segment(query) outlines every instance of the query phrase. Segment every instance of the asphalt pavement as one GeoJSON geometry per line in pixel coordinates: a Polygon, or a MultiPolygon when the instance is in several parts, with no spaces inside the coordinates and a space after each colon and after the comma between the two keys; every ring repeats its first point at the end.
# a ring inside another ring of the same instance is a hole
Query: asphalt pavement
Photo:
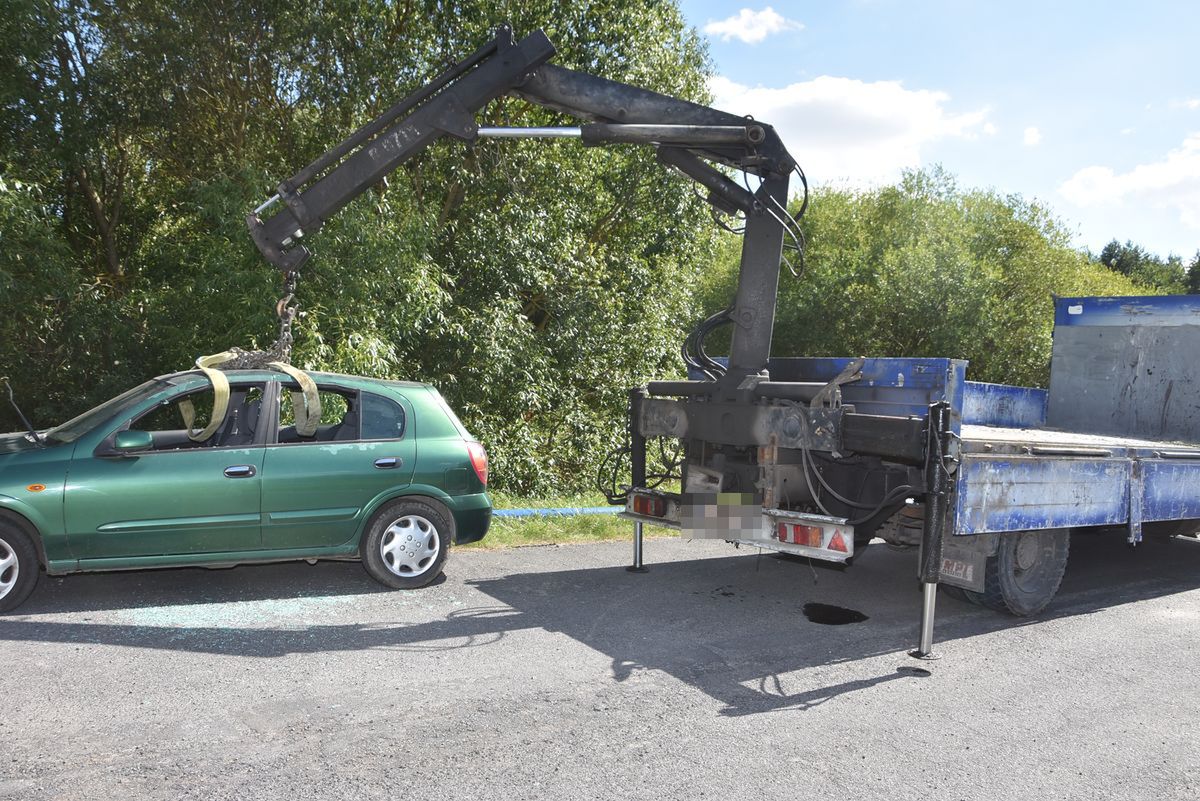
{"type": "Polygon", "coordinates": [[[917,640],[920,603],[915,554],[876,543],[846,572],[818,569],[718,543],[648,540],[646,574],[627,573],[628,543],[455,552],[443,582],[415,592],[384,591],[354,563],[291,564],[86,575],[43,580],[26,606],[0,620],[0,799],[571,799],[839,798],[854,799],[1200,799],[1200,757],[1193,737],[1200,720],[1200,693],[1193,685],[1200,653],[1200,542],[1152,542],[1132,552],[1117,537],[1075,536],[1067,578],[1056,602],[1037,620],[1019,620],[943,597],[938,603],[937,662],[920,664],[904,654],[917,640]],[[811,602],[859,611],[860,622],[837,626],[813,624],[802,611],[811,602]]]}

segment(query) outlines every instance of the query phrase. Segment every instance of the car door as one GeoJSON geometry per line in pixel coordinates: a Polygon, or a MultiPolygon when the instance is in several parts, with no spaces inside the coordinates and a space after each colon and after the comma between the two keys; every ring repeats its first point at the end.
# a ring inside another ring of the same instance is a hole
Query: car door
{"type": "Polygon", "coordinates": [[[196,425],[203,426],[212,410],[213,390],[210,386],[182,390],[125,420],[92,452],[76,453],[70,465],[64,499],[64,514],[70,548],[77,559],[91,559],[238,552],[261,547],[261,485],[265,432],[260,426],[265,383],[233,384],[228,412],[221,427],[205,442],[193,443],[184,427],[178,403],[187,398],[197,412],[196,425]],[[148,450],[122,455],[113,448],[117,431],[150,431],[154,445],[148,450]]]}
{"type": "Polygon", "coordinates": [[[276,444],[267,447],[263,473],[263,547],[275,549],[330,547],[349,543],[358,531],[365,513],[373,500],[410,484],[417,450],[411,432],[412,405],[401,396],[318,382],[322,408],[322,421],[315,435],[307,439],[297,436],[291,408],[293,386],[284,384],[280,397],[276,444]]]}

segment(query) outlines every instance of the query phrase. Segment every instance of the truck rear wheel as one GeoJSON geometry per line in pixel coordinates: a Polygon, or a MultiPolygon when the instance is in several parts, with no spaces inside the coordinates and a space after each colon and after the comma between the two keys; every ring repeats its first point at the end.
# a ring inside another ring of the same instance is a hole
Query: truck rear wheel
{"type": "Polygon", "coordinates": [[[983,594],[970,593],[982,604],[995,610],[1019,616],[1033,615],[1043,610],[1057,593],[1065,572],[1069,549],[1069,529],[1051,529],[1008,533],[1000,535],[997,553],[986,560],[985,587],[983,594]]]}
{"type": "Polygon", "coordinates": [[[939,590],[948,597],[955,599],[955,600],[976,605],[983,605],[983,597],[980,593],[976,592],[952,585],[941,583],[939,586],[939,590]]]}

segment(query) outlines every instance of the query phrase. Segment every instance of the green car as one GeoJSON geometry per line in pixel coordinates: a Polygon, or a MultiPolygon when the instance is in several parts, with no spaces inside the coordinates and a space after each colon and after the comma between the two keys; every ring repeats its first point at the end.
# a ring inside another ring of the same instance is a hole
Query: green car
{"type": "Polygon", "coordinates": [[[361,559],[369,575],[391,588],[416,588],[440,576],[451,544],[481,540],[490,524],[491,504],[486,492],[487,455],[431,385],[310,372],[320,398],[320,419],[303,420],[299,433],[294,408],[303,402],[299,386],[286,374],[264,371],[227,371],[230,388],[227,411],[208,437],[197,442],[197,429],[220,403],[204,373],[193,371],[157,377],[59,426],[40,432],[0,435],[0,613],[14,608],[30,596],[42,567],[49,574],[175,566],[215,566],[302,559],[361,559]]]}

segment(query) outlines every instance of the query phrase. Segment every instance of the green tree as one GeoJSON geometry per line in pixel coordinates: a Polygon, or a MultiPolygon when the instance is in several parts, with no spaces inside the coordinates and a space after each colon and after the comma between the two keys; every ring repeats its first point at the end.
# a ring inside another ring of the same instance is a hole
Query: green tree
{"type": "Polygon", "coordinates": [[[1183,293],[1186,289],[1186,277],[1181,259],[1173,254],[1164,260],[1128,240],[1122,245],[1115,239],[1105,245],[1098,258],[1099,263],[1120,274],[1128,277],[1140,284],[1153,287],[1165,293],[1183,293]]]}
{"type": "Polygon", "coordinates": [[[1200,250],[1199,248],[1187,268],[1186,275],[1186,290],[1188,294],[1200,294],[1200,250]]]}

